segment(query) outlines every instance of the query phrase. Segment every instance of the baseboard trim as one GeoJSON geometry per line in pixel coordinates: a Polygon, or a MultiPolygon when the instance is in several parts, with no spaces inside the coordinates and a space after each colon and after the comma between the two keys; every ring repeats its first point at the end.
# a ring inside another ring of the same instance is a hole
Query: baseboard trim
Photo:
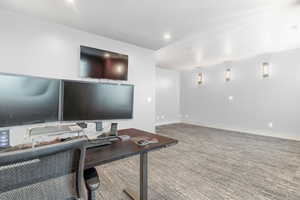
{"type": "Polygon", "coordinates": [[[198,122],[192,121],[185,121],[187,120],[180,122],[182,123],[189,124],[199,126],[210,128],[219,129],[229,131],[238,132],[248,134],[263,136],[276,138],[285,139],[289,140],[300,141],[300,136],[288,135],[277,132],[268,133],[268,132],[256,130],[240,129],[231,128],[223,126],[217,125],[206,124],[198,122]]]}
{"type": "Polygon", "coordinates": [[[172,124],[179,123],[183,123],[180,121],[168,121],[166,122],[160,122],[155,124],[155,126],[159,126],[172,124]]]}

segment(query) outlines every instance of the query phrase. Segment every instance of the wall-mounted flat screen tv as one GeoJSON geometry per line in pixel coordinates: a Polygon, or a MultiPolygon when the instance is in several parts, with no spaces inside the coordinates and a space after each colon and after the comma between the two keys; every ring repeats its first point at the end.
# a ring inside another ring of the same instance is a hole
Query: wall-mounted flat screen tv
{"type": "Polygon", "coordinates": [[[87,82],[63,81],[63,96],[62,121],[74,121],[97,120],[124,119],[132,119],[133,115],[134,85],[120,84],[95,83],[87,82]]]}
{"type": "Polygon", "coordinates": [[[85,78],[105,79],[120,80],[128,80],[128,56],[126,55],[98,49],[82,46],[81,45],[80,60],[80,77],[85,78]]]}
{"type": "Polygon", "coordinates": [[[0,74],[0,127],[6,127],[10,126],[30,124],[47,122],[58,121],[59,109],[60,81],[58,80],[34,77],[26,76],[4,74],[0,74]]]}

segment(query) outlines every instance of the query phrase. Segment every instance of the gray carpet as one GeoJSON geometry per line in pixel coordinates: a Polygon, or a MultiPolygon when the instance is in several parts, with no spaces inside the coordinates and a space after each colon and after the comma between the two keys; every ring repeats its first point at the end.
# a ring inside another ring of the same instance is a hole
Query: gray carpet
{"type": "MultiPolygon", "coordinates": [[[[300,142],[245,134],[184,124],[175,124],[157,127],[157,133],[178,139],[181,142],[176,146],[149,154],[149,198],[152,200],[300,200],[300,142]]],[[[97,200],[130,200],[121,190],[128,187],[138,190],[139,161],[137,156],[129,159],[108,164],[97,168],[101,177],[101,188],[98,192],[97,200]]]]}

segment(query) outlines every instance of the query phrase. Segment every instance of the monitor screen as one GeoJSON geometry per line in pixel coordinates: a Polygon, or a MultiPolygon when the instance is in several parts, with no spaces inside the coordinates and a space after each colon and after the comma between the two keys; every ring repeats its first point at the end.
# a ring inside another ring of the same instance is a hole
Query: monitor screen
{"type": "Polygon", "coordinates": [[[127,80],[128,68],[128,56],[121,54],[108,51],[81,46],[80,61],[80,77],[87,78],[105,79],[120,80],[127,80]]]}
{"type": "Polygon", "coordinates": [[[4,127],[11,126],[20,125],[58,121],[59,105],[59,99],[60,81],[58,80],[49,79],[25,76],[15,75],[0,74],[0,96],[1,94],[0,103],[0,127],[4,127]]]}
{"type": "Polygon", "coordinates": [[[134,85],[128,85],[124,84],[120,85],[118,84],[96,83],[78,82],[72,81],[64,81],[63,84],[64,91],[63,100],[63,121],[70,121],[97,120],[120,119],[131,119],[133,116],[133,107],[134,85]]]}

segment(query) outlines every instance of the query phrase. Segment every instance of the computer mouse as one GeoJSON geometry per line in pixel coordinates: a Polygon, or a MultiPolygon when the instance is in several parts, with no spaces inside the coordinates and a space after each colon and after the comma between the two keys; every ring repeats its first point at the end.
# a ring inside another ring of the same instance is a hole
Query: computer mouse
{"type": "Polygon", "coordinates": [[[145,146],[149,144],[150,143],[146,140],[140,140],[136,143],[141,146],[145,146]]]}

